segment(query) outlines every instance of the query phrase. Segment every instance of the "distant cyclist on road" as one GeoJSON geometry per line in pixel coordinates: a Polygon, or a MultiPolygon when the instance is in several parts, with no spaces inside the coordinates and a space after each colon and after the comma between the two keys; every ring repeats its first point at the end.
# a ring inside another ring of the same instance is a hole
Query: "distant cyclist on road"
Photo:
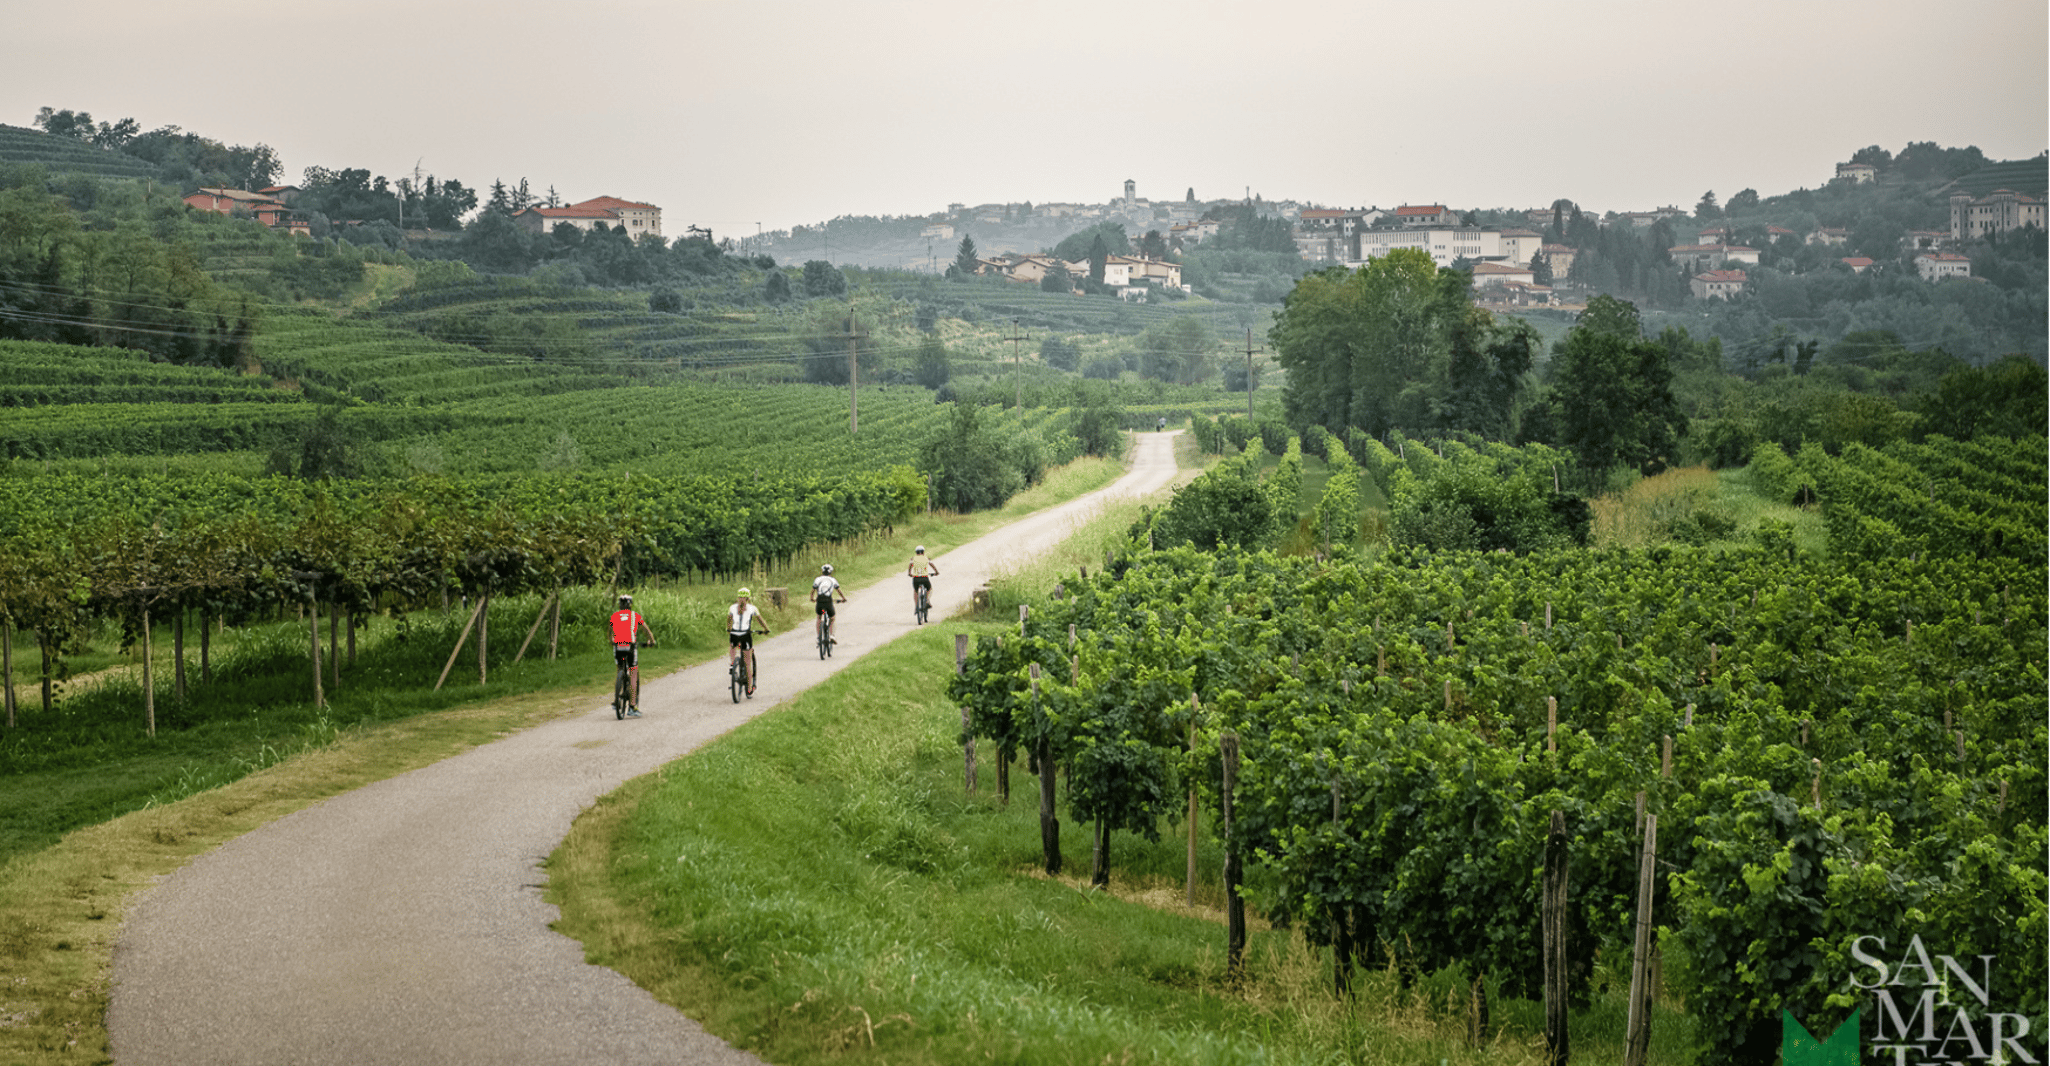
{"type": "Polygon", "coordinates": [[[638,705],[639,684],[636,635],[644,631],[648,638],[646,643],[652,647],[655,643],[654,635],[643,616],[633,609],[632,596],[622,594],[619,598],[618,609],[611,616],[610,623],[616,663],[627,667],[629,679],[629,704],[628,717],[641,717],[638,705]]]}
{"type": "MultiPolygon", "coordinates": [[[[748,587],[738,589],[736,602],[729,607],[729,671],[737,654],[745,653],[748,676],[747,694],[752,697],[755,687],[755,658],[752,638],[756,623],[762,618],[759,611],[750,601],[751,591],[748,587]]],[[[766,636],[770,631],[765,623],[760,625],[760,631],[766,636]]]]}
{"type": "Polygon", "coordinates": [[[846,598],[839,582],[834,578],[832,565],[824,564],[821,568],[821,573],[812,583],[816,611],[826,632],[828,643],[838,644],[832,633],[836,613],[834,602],[837,595],[838,602],[846,602],[846,598]]]}
{"type": "Polygon", "coordinates": [[[926,549],[922,544],[915,548],[914,555],[906,570],[912,581],[912,587],[914,614],[917,609],[918,594],[921,589],[925,590],[929,599],[931,586],[930,578],[939,574],[938,570],[926,555],[926,549]]]}
{"type": "Polygon", "coordinates": [[[1165,419],[1164,416],[1158,419],[1157,427],[1159,431],[1164,432],[1165,426],[1165,419]]]}

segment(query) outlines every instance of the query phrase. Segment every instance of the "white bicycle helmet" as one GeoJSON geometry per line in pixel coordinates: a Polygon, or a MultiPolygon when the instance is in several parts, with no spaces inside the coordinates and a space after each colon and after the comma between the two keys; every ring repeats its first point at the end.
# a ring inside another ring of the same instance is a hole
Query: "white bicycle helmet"
{"type": "Polygon", "coordinates": [[[926,550],[922,544],[915,547],[915,554],[923,554],[926,550]]]}
{"type": "Polygon", "coordinates": [[[830,575],[833,571],[833,566],[830,564],[822,564],[821,573],[825,575],[830,575]]]}

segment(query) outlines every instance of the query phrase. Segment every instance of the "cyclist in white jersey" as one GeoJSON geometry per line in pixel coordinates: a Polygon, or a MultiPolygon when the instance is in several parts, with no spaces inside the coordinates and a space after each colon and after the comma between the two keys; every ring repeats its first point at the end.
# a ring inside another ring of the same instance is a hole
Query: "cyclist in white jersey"
{"type": "MultiPolygon", "coordinates": [[[[744,587],[738,590],[736,602],[729,607],[729,670],[736,655],[745,652],[749,681],[747,693],[750,697],[754,693],[755,661],[752,638],[756,624],[761,622],[761,613],[750,601],[751,590],[744,587]]],[[[766,636],[771,630],[762,622],[759,630],[766,636]]]]}
{"type": "Polygon", "coordinates": [[[822,624],[826,630],[828,643],[838,644],[832,633],[836,612],[834,604],[835,598],[840,602],[846,602],[847,598],[839,582],[832,576],[833,568],[829,563],[821,566],[821,574],[813,580],[812,586],[816,612],[823,620],[822,624]]]}

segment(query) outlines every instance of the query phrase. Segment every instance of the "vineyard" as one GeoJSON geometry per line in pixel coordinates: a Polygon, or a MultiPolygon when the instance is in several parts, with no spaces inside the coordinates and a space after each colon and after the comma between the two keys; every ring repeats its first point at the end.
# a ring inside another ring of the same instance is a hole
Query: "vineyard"
{"type": "Polygon", "coordinates": [[[1225,815],[1223,751],[1238,753],[1227,848],[1246,868],[1243,895],[1269,917],[1333,947],[1338,988],[1352,966],[1393,963],[1406,974],[1460,968],[1482,996],[1534,997],[1545,987],[1540,884],[1553,811],[1564,815],[1570,867],[1571,996],[1630,971],[1642,865],[1656,823],[1654,922],[1667,995],[1684,1000],[1709,1064],[1772,1061],[1783,1007],[1821,1033],[1870,1000],[1852,986],[1856,937],[2000,960],[1989,996],[1961,1003],[1965,1029],[2008,1032],[2044,1033],[2045,770],[2044,441],[1932,441],[1814,462],[1832,557],[1801,556],[1783,531],[1764,530],[1750,546],[1524,554],[1395,550],[1376,561],[1136,550],[1034,607],[1020,634],[978,644],[949,690],[1003,772],[1015,752],[1066,770],[1067,815],[1097,827],[1097,878],[1109,877],[1110,829],[1152,835],[1196,793],[1209,826],[1225,815]]]}
{"type": "Polygon", "coordinates": [[[40,165],[53,172],[74,173],[112,179],[146,179],[159,177],[158,168],[144,160],[116,151],[95,147],[73,138],[53,136],[42,131],[0,124],[0,161],[17,165],[40,165]]]}

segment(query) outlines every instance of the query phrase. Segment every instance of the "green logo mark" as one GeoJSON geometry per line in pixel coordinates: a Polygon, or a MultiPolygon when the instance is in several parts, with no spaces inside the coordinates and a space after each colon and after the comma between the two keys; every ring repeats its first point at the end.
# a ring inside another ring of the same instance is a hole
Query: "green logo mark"
{"type": "Polygon", "coordinates": [[[1860,1066],[1860,1011],[1855,1011],[1825,1040],[1818,1040],[1788,1011],[1783,1010],[1782,1059],[1783,1066],[1860,1066]]]}

